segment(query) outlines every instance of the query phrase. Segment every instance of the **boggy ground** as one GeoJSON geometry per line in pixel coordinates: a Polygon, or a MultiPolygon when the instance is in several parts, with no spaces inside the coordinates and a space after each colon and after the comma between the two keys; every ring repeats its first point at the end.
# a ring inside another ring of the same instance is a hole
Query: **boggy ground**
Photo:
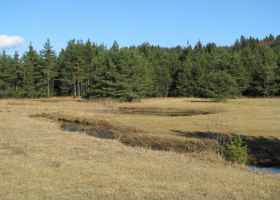
{"type": "Polygon", "coordinates": [[[164,99],[148,99],[141,102],[125,103],[118,104],[113,102],[86,102],[78,99],[66,98],[51,98],[47,101],[33,100],[0,100],[0,198],[5,199],[165,199],[278,199],[280,194],[280,175],[250,171],[248,167],[227,162],[222,158],[208,151],[199,151],[191,153],[177,153],[173,151],[156,151],[146,148],[125,146],[117,140],[100,139],[81,133],[71,133],[61,131],[59,123],[45,118],[38,119],[27,117],[36,114],[55,115],[66,113],[71,119],[90,120],[100,127],[104,126],[122,130],[124,126],[134,134],[140,133],[144,135],[151,134],[155,136],[187,138],[184,134],[195,134],[191,137],[197,137],[198,133],[220,132],[225,133],[230,132],[248,137],[259,138],[274,138],[279,140],[279,99],[243,99],[231,100],[227,103],[214,103],[210,101],[192,98],[164,99]],[[169,108],[187,110],[215,111],[215,114],[174,117],[167,116],[137,115],[127,115],[117,114],[118,107],[156,107],[164,110],[169,108]],[[83,116],[92,116],[87,119],[83,116]]]}

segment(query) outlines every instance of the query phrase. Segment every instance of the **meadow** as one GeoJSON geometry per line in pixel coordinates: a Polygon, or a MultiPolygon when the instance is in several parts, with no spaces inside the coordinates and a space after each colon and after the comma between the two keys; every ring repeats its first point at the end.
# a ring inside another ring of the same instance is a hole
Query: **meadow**
{"type": "Polygon", "coordinates": [[[161,98],[145,99],[140,102],[122,103],[111,101],[87,101],[77,98],[63,98],[33,99],[0,99],[0,199],[278,199],[280,194],[280,174],[252,171],[247,166],[226,161],[221,155],[215,153],[217,135],[228,134],[241,136],[248,146],[248,165],[269,166],[279,167],[280,143],[280,99],[274,98],[245,98],[229,100],[225,103],[216,103],[209,99],[191,98],[161,98]],[[60,120],[85,123],[95,127],[90,134],[83,133],[62,131],[60,120]],[[163,115],[147,115],[142,112],[152,112],[163,115]],[[187,112],[194,114],[189,116],[179,115],[187,112]],[[99,134],[107,137],[101,139],[99,134]],[[169,115],[176,112],[176,116],[169,115]]]}

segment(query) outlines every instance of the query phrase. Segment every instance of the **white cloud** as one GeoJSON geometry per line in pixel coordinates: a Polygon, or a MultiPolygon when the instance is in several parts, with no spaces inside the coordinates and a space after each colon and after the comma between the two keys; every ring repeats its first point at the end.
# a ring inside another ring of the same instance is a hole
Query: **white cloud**
{"type": "Polygon", "coordinates": [[[11,48],[15,47],[24,43],[24,38],[17,36],[12,36],[10,37],[6,35],[0,35],[0,48],[11,48]]]}

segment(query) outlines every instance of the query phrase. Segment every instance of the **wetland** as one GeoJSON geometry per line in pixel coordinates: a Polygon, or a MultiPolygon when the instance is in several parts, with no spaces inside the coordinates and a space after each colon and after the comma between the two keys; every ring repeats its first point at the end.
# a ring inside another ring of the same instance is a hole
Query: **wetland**
{"type": "MultiPolygon", "coordinates": [[[[110,102],[89,102],[71,98],[52,98],[42,101],[38,99],[31,100],[25,99],[14,99],[0,100],[0,140],[1,178],[0,187],[3,192],[0,197],[16,199],[43,198],[48,199],[52,198],[63,199],[99,197],[100,199],[113,198],[120,199],[128,196],[134,199],[143,199],[148,197],[152,199],[171,198],[179,199],[194,198],[227,199],[244,197],[250,199],[277,199],[279,195],[280,176],[276,173],[269,173],[251,169],[245,165],[231,163],[212,151],[216,143],[213,137],[217,133],[241,135],[249,150],[250,142],[252,151],[259,150],[259,154],[265,162],[275,164],[277,160],[277,144],[279,147],[279,122],[280,116],[278,99],[240,99],[230,100],[226,103],[215,103],[210,100],[194,98],[164,98],[146,99],[139,102],[128,103],[110,102]],[[153,108],[153,110],[174,111],[199,110],[210,114],[198,114],[187,116],[124,114],[119,113],[123,107],[145,110],[153,108]],[[36,118],[28,116],[47,116],[51,119],[42,118],[36,118]],[[62,125],[66,120],[75,124],[62,125]],[[91,134],[83,134],[85,130],[90,130],[91,134]],[[75,129],[81,132],[68,132],[75,129]],[[68,130],[63,132],[62,127],[68,130]]],[[[258,159],[252,156],[253,161],[258,159]]]]}

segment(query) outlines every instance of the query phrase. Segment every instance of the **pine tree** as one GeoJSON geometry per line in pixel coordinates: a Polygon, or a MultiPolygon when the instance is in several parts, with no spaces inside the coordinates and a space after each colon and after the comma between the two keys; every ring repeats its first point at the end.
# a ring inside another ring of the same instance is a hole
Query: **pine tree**
{"type": "Polygon", "coordinates": [[[240,44],[242,48],[243,49],[247,48],[248,42],[248,40],[242,35],[240,39],[240,44]]]}
{"type": "Polygon", "coordinates": [[[229,65],[227,69],[227,71],[235,81],[236,82],[238,86],[238,89],[240,92],[240,97],[244,91],[249,87],[249,77],[248,73],[245,69],[243,65],[242,59],[240,53],[236,51],[233,51],[230,58],[229,65]]]}
{"type": "Polygon", "coordinates": [[[277,91],[278,90],[277,85],[275,82],[275,70],[277,66],[277,58],[278,58],[269,47],[265,46],[264,46],[260,49],[260,53],[262,61],[262,71],[263,71],[262,75],[263,83],[263,91],[266,96],[274,95],[277,91]]]}
{"type": "Polygon", "coordinates": [[[51,89],[54,90],[54,78],[57,74],[56,73],[55,67],[56,63],[56,55],[54,50],[51,49],[53,48],[50,44],[50,42],[49,37],[44,45],[44,49],[40,51],[40,57],[43,59],[42,62],[42,85],[45,88],[47,88],[47,97],[50,97],[50,91],[51,89]],[[50,81],[52,84],[52,86],[50,86],[50,81]]]}
{"type": "Polygon", "coordinates": [[[157,84],[159,89],[158,92],[159,94],[156,96],[164,97],[168,97],[169,89],[172,83],[173,82],[168,63],[168,54],[169,53],[165,52],[161,55],[160,62],[156,65],[154,66],[156,77],[156,84],[157,84]]]}
{"type": "Polygon", "coordinates": [[[66,49],[61,51],[59,58],[59,80],[61,84],[61,88],[60,89],[62,94],[65,95],[70,95],[77,96],[77,82],[79,83],[80,68],[79,67],[81,60],[80,61],[81,53],[81,49],[80,47],[76,48],[76,40],[74,39],[69,41],[68,40],[66,49]]]}
{"type": "Polygon", "coordinates": [[[76,82],[76,86],[77,94],[74,95],[81,96],[83,92],[83,88],[82,87],[83,83],[86,78],[85,75],[87,67],[87,65],[85,55],[84,53],[85,45],[84,45],[82,40],[78,40],[75,46],[74,55],[75,64],[74,67],[74,75],[76,82]]]}
{"type": "Polygon", "coordinates": [[[205,87],[202,92],[205,97],[208,97],[216,99],[218,101],[220,101],[226,98],[230,98],[234,96],[239,94],[236,83],[229,74],[224,71],[219,71],[215,72],[211,72],[205,76],[205,87]]]}
{"type": "Polygon", "coordinates": [[[240,50],[241,45],[238,39],[237,39],[234,44],[233,51],[235,51],[239,52],[240,50]]]}
{"type": "Polygon", "coordinates": [[[2,55],[0,55],[0,97],[6,97],[6,93],[7,87],[7,80],[8,74],[6,73],[8,66],[7,56],[8,57],[6,54],[5,50],[4,49],[2,55]]]}
{"type": "Polygon", "coordinates": [[[180,96],[184,96],[184,97],[188,96],[192,96],[193,94],[191,83],[191,75],[192,63],[189,58],[182,64],[182,69],[180,70],[178,74],[178,78],[176,81],[176,86],[178,91],[178,95],[180,96]]]}
{"type": "Polygon", "coordinates": [[[86,77],[85,77],[87,80],[86,87],[88,91],[90,83],[90,78],[89,76],[92,69],[95,56],[95,43],[91,44],[90,40],[88,39],[89,40],[85,43],[85,47],[84,52],[86,65],[87,69],[86,68],[87,74],[86,72],[86,77]]]}
{"type": "Polygon", "coordinates": [[[22,75],[21,77],[20,67],[21,65],[18,52],[16,51],[13,58],[14,62],[15,74],[15,89],[17,94],[18,92],[18,87],[21,87],[22,85],[22,75]]]}
{"type": "Polygon", "coordinates": [[[257,96],[262,95],[262,85],[261,87],[262,80],[261,76],[262,72],[261,67],[261,58],[258,51],[252,52],[250,48],[246,48],[241,54],[242,62],[245,69],[249,77],[249,84],[247,88],[244,92],[243,94],[251,96],[257,96]]]}

